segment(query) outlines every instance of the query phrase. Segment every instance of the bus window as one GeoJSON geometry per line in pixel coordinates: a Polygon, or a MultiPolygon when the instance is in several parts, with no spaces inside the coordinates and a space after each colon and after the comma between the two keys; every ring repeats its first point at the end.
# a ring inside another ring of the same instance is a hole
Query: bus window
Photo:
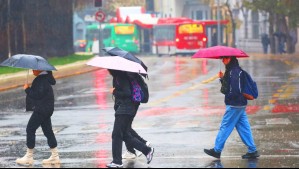
{"type": "Polygon", "coordinates": [[[104,29],[103,32],[103,39],[107,39],[111,38],[111,29],[104,29]]]}
{"type": "Polygon", "coordinates": [[[154,40],[157,41],[173,41],[175,38],[175,26],[173,25],[167,25],[165,26],[155,26],[154,29],[154,40]]]}

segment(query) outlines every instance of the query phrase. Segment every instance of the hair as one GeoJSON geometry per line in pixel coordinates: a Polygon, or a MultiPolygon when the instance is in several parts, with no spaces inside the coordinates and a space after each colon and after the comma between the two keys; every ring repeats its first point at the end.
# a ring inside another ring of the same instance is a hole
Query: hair
{"type": "Polygon", "coordinates": [[[125,72],[117,70],[108,69],[108,71],[110,74],[110,75],[114,77],[114,78],[118,76],[124,76],[127,74],[125,72]]]}
{"type": "Polygon", "coordinates": [[[226,64],[226,69],[229,70],[233,67],[238,66],[239,66],[239,63],[236,57],[234,56],[232,56],[231,59],[230,63],[227,65],[226,64]]]}

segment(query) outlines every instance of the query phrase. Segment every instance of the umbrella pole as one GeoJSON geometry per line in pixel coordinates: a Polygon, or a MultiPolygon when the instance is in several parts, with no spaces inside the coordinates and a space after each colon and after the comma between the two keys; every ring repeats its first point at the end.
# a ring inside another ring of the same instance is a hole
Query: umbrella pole
{"type": "Polygon", "coordinates": [[[27,75],[26,84],[28,84],[29,73],[29,69],[28,68],[27,75]]]}

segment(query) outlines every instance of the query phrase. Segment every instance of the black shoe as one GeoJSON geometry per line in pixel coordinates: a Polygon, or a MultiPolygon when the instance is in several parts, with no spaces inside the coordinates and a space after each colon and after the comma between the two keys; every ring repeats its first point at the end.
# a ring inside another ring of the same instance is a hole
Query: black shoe
{"type": "Polygon", "coordinates": [[[256,151],[252,153],[247,153],[241,157],[243,158],[241,159],[255,159],[261,155],[257,152],[259,151],[256,151]]]}
{"type": "Polygon", "coordinates": [[[209,155],[219,159],[221,155],[221,153],[217,152],[213,149],[204,149],[204,152],[209,155]]]}

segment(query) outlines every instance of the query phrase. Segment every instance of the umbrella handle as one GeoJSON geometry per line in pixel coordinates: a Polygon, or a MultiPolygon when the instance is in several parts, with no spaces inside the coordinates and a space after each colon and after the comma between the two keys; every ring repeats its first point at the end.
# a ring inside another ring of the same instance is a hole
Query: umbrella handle
{"type": "Polygon", "coordinates": [[[27,72],[27,77],[26,84],[28,84],[29,72],[29,68],[27,72]]]}

